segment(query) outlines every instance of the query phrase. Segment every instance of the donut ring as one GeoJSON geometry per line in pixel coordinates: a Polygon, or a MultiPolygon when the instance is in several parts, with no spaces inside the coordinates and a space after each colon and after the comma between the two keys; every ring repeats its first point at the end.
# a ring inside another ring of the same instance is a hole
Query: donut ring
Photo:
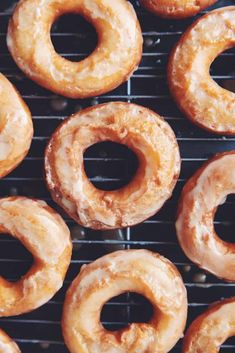
{"type": "Polygon", "coordinates": [[[209,71],[211,64],[219,54],[235,45],[235,6],[230,6],[215,10],[202,17],[189,28],[181,38],[171,55],[168,68],[168,77],[170,89],[179,107],[192,122],[205,129],[215,133],[228,135],[235,134],[235,94],[219,86],[211,77],[209,71]]]}
{"type": "Polygon", "coordinates": [[[179,0],[140,0],[141,4],[148,10],[152,12],[161,17],[166,18],[181,19],[193,16],[208,7],[215,3],[218,0],[183,0],[185,1],[179,0]]]}
{"type": "Polygon", "coordinates": [[[235,181],[232,174],[235,173],[235,151],[229,152],[218,154],[199,169],[193,177],[188,181],[183,189],[179,205],[176,226],[177,233],[180,244],[186,255],[189,258],[200,267],[222,279],[229,281],[235,281],[235,244],[225,242],[219,238],[215,231],[213,222],[214,216],[218,206],[222,204],[228,194],[235,193],[235,181]]]}
{"type": "Polygon", "coordinates": [[[72,218],[83,226],[95,229],[109,229],[125,227],[139,223],[156,213],[171,195],[180,171],[180,157],[177,142],[174,134],[169,125],[155,113],[141,106],[126,103],[116,102],[94,106],[84,110],[74,115],[62,123],[51,138],[46,150],[45,159],[46,181],[53,198],[72,218]],[[139,167],[135,176],[129,184],[118,190],[112,191],[99,190],[90,182],[85,173],[83,163],[83,154],[86,149],[93,144],[107,140],[126,145],[135,152],[139,159],[139,167]]]}
{"type": "Polygon", "coordinates": [[[5,76],[0,73],[0,178],[5,176],[18,166],[18,164],[22,161],[29,150],[33,134],[33,127],[31,114],[28,108],[14,87],[5,76]]]}
{"type": "Polygon", "coordinates": [[[19,348],[15,342],[2,330],[0,330],[0,353],[21,353],[20,349],[19,348]]]}
{"type": "Polygon", "coordinates": [[[127,80],[138,65],[141,59],[143,38],[138,20],[132,6],[125,0],[20,0],[9,24],[7,39],[8,47],[16,63],[25,74],[40,85],[56,93],[73,98],[84,98],[103,94],[112,90],[127,80]],[[99,43],[91,55],[79,62],[70,62],[56,53],[51,41],[50,30],[53,23],[56,19],[66,13],[75,13],[83,15],[96,28],[99,39],[99,43]]]}
{"type": "Polygon", "coordinates": [[[218,353],[220,350],[220,346],[230,337],[235,336],[235,297],[230,299],[224,300],[211,306],[206,312],[198,317],[192,324],[187,332],[184,340],[183,349],[183,353],[207,352],[214,353],[218,353]]]}
{"type": "Polygon", "coordinates": [[[142,353],[169,352],[182,335],[185,326],[187,314],[187,297],[186,290],[179,272],[171,262],[158,254],[145,250],[124,250],[107,255],[86,266],[82,267],[80,274],[75,279],[67,292],[63,310],[62,327],[65,342],[71,353],[85,352],[92,353],[120,352],[125,353],[142,353]],[[100,322],[100,314],[104,304],[113,297],[129,291],[142,294],[153,304],[154,314],[149,323],[137,324],[133,323],[126,328],[115,332],[106,331],[100,322]]]}
{"type": "Polygon", "coordinates": [[[61,287],[70,262],[71,254],[71,247],[70,232],[61,217],[44,202],[33,200],[23,197],[9,197],[0,199],[0,233],[7,233],[20,240],[25,247],[33,254],[35,261],[28,273],[15,283],[9,282],[0,276],[0,316],[2,317],[19,315],[33,310],[41,306],[51,299],[54,295],[61,287]]]}

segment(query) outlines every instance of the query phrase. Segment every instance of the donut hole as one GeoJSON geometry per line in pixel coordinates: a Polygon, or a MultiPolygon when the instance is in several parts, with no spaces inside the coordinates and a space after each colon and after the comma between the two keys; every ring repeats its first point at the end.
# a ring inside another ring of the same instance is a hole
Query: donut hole
{"type": "Polygon", "coordinates": [[[108,191],[116,190],[120,189],[130,183],[133,178],[136,174],[137,170],[139,166],[139,162],[138,158],[135,153],[126,146],[118,143],[106,141],[92,145],[85,151],[84,156],[84,169],[87,176],[90,180],[93,185],[98,189],[108,191]]]}
{"type": "Polygon", "coordinates": [[[7,234],[1,234],[0,258],[1,259],[0,270],[0,274],[2,277],[10,282],[15,282],[19,280],[22,276],[26,274],[31,267],[33,262],[33,258],[30,252],[25,248],[21,242],[11,236],[7,234]]]}
{"type": "Polygon", "coordinates": [[[101,312],[101,321],[105,329],[109,331],[115,331],[126,328],[129,324],[134,323],[148,323],[153,316],[154,311],[151,302],[143,296],[139,294],[135,293],[126,293],[113,298],[106,303],[103,308],[101,312]]]}
{"type": "Polygon", "coordinates": [[[235,222],[234,218],[235,206],[235,195],[229,195],[226,200],[222,200],[221,205],[217,208],[214,219],[214,226],[215,230],[221,240],[231,243],[235,243],[234,232],[235,234],[235,222]]]}
{"type": "Polygon", "coordinates": [[[97,46],[98,42],[98,37],[95,28],[87,21],[81,15],[75,14],[64,14],[59,17],[54,23],[51,28],[51,40],[55,50],[58,54],[62,56],[68,60],[73,62],[77,62],[81,61],[90,55],[94,51],[97,46]]]}
{"type": "Polygon", "coordinates": [[[233,55],[231,55],[231,50],[225,52],[221,55],[216,58],[212,64],[210,68],[210,73],[216,77],[215,79],[218,84],[223,88],[233,93],[235,93],[235,75],[233,55]]]}

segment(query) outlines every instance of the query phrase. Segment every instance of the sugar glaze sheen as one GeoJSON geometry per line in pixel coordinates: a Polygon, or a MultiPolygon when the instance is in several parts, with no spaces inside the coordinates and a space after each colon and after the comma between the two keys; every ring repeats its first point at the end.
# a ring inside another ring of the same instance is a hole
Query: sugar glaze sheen
{"type": "Polygon", "coordinates": [[[53,198],[71,217],[83,226],[95,229],[112,229],[125,227],[137,224],[154,215],[171,195],[179,175],[181,162],[178,145],[174,133],[168,123],[157,114],[146,108],[133,104],[118,102],[111,102],[86,109],[72,116],[61,124],[52,136],[47,147],[45,157],[45,167],[47,184],[53,198]],[[99,190],[90,182],[85,173],[83,165],[83,153],[89,146],[104,141],[111,141],[125,145],[135,152],[139,160],[139,166],[136,174],[129,184],[118,190],[110,191],[99,190]]]}
{"type": "Polygon", "coordinates": [[[171,19],[182,19],[194,16],[201,11],[215,3],[218,0],[140,0],[140,3],[148,10],[161,17],[171,19]]]}
{"type": "Polygon", "coordinates": [[[224,342],[229,338],[235,335],[235,298],[231,298],[213,304],[201,315],[192,323],[187,332],[183,342],[183,353],[193,353],[197,352],[214,353],[219,353],[221,347],[224,342]]]}
{"type": "Polygon", "coordinates": [[[213,61],[223,52],[235,46],[235,6],[227,6],[229,7],[220,8],[210,12],[198,19],[183,35],[171,54],[168,67],[168,78],[170,90],[179,107],[186,116],[194,123],[200,127],[217,134],[235,135],[235,93],[229,91],[221,87],[214,81],[210,75],[210,67],[213,61]]]}
{"type": "Polygon", "coordinates": [[[179,242],[186,255],[195,263],[200,267],[216,276],[229,282],[235,282],[235,244],[223,241],[215,231],[213,222],[215,213],[217,209],[224,201],[228,195],[235,193],[235,151],[218,154],[202,166],[187,182],[183,189],[179,203],[176,227],[179,242]]]}
{"type": "Polygon", "coordinates": [[[175,266],[168,260],[160,255],[147,250],[123,250],[107,255],[82,268],[80,273],[75,279],[67,292],[63,310],[62,328],[65,341],[71,353],[85,352],[90,353],[144,353],[169,352],[182,336],[185,326],[187,314],[187,293],[181,277],[175,266]],[[155,312],[149,323],[133,323],[123,330],[111,332],[104,329],[100,322],[100,313],[104,304],[110,299],[120,294],[128,291],[138,293],[144,296],[152,303],[155,312]]]}
{"type": "Polygon", "coordinates": [[[33,136],[33,128],[32,117],[28,107],[27,106],[16,89],[4,75],[0,73],[0,178],[6,176],[20,164],[28,152],[30,147],[33,136]]]}
{"type": "Polygon", "coordinates": [[[9,197],[0,199],[0,233],[9,234],[19,240],[28,250],[34,256],[34,262],[28,272],[16,282],[9,282],[0,276],[0,299],[1,303],[0,310],[0,317],[14,316],[29,312],[41,306],[49,301],[62,286],[64,278],[70,263],[72,247],[69,230],[60,216],[43,201],[30,199],[25,197],[9,197]]]}
{"type": "Polygon", "coordinates": [[[21,353],[20,349],[19,348],[15,342],[2,330],[0,328],[0,353],[21,353]]]}
{"type": "Polygon", "coordinates": [[[9,24],[7,38],[8,48],[20,69],[31,79],[40,85],[58,94],[73,98],[85,98],[100,95],[113,90],[127,80],[136,69],[141,59],[143,39],[139,23],[132,5],[125,0],[21,0],[17,5],[9,24]],[[81,14],[95,27],[99,38],[97,47],[90,56],[80,62],[72,62],[57,54],[51,41],[50,32],[51,27],[55,20],[65,13],[81,14]]]}

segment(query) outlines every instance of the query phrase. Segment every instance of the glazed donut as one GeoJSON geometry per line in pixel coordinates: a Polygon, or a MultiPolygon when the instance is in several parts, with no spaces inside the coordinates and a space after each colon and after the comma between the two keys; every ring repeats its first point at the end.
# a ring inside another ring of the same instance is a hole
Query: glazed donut
{"type": "Polygon", "coordinates": [[[0,73],[0,178],[2,178],[13,170],[23,160],[29,149],[32,140],[33,130],[32,118],[28,108],[16,90],[6,77],[0,73]]]}
{"type": "Polygon", "coordinates": [[[46,181],[53,198],[72,218],[83,226],[95,229],[109,229],[125,227],[139,223],[156,213],[171,195],[180,171],[180,157],[177,142],[174,134],[169,125],[155,113],[138,105],[118,102],[99,105],[84,110],[74,115],[62,123],[52,137],[46,149],[45,160],[46,181]],[[135,176],[129,184],[119,190],[111,191],[98,190],[89,180],[85,173],[83,163],[83,153],[91,145],[107,140],[126,145],[135,152],[139,159],[139,167],[135,176]]]}
{"type": "Polygon", "coordinates": [[[21,242],[30,252],[34,257],[34,263],[28,273],[16,282],[12,283],[0,277],[0,316],[2,317],[19,315],[34,310],[49,301],[52,297],[61,287],[70,262],[71,254],[71,246],[70,233],[62,218],[43,201],[32,200],[24,197],[9,197],[0,199],[0,232],[10,234],[21,242]]]}
{"type": "Polygon", "coordinates": [[[218,0],[183,0],[185,1],[179,0],[140,0],[141,4],[147,9],[152,12],[161,17],[166,18],[180,19],[190,17],[195,15],[201,11],[215,3],[218,0]]]}
{"type": "Polygon", "coordinates": [[[90,353],[117,353],[142,353],[169,352],[183,334],[187,315],[187,297],[186,290],[181,277],[174,265],[168,260],[147,250],[124,250],[107,255],[86,266],[83,266],[80,273],[74,281],[67,292],[63,310],[62,327],[65,342],[71,353],[85,352],[90,353]],[[133,323],[123,330],[113,332],[105,330],[100,321],[100,315],[103,305],[113,297],[129,291],[138,293],[144,296],[153,304],[154,314],[149,323],[143,323],[139,324],[133,323]]]}
{"type": "Polygon", "coordinates": [[[215,133],[231,135],[235,133],[235,94],[220,87],[211,77],[209,72],[211,64],[218,55],[235,45],[235,6],[230,6],[215,10],[202,17],[191,26],[181,38],[171,55],[168,68],[168,77],[170,89],[176,101],[180,108],[192,122],[205,129],[215,133]]]}
{"type": "Polygon", "coordinates": [[[17,345],[4,331],[0,330],[0,353],[22,353],[17,345]]]}
{"type": "Polygon", "coordinates": [[[125,0],[20,0],[9,24],[7,39],[8,47],[16,63],[27,76],[42,86],[56,93],[73,98],[84,98],[102,94],[111,91],[128,79],[140,62],[142,54],[142,34],[138,20],[131,4],[125,0]],[[56,19],[66,13],[74,13],[81,14],[96,28],[99,39],[98,45],[91,55],[82,61],[76,63],[65,59],[56,53],[51,41],[50,30],[53,23],[56,19]]]}
{"type": "Polygon", "coordinates": [[[230,337],[235,336],[235,298],[231,298],[214,304],[203,314],[198,317],[192,324],[186,334],[183,345],[183,353],[196,353],[194,352],[203,353],[218,353],[222,344],[230,337]]]}
{"type": "Polygon", "coordinates": [[[202,268],[222,279],[229,281],[235,281],[235,244],[225,242],[219,238],[215,231],[213,222],[214,216],[218,206],[225,202],[227,194],[235,193],[235,150],[217,155],[199,169],[193,177],[188,181],[183,189],[179,205],[176,226],[177,233],[180,244],[186,255],[195,263],[202,268]]]}

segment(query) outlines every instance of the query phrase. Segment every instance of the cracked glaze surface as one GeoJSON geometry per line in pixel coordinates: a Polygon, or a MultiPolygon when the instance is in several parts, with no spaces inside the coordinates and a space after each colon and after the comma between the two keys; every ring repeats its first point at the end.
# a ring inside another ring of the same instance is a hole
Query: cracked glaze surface
{"type": "Polygon", "coordinates": [[[39,84],[54,92],[73,98],[83,98],[98,95],[112,90],[128,79],[139,63],[142,53],[142,33],[134,10],[131,4],[125,0],[21,0],[15,10],[9,25],[7,40],[8,47],[16,63],[28,76],[39,84]],[[50,36],[50,28],[54,21],[64,13],[76,13],[83,16],[95,26],[99,39],[97,47],[92,54],[80,62],[75,63],[63,58],[55,52],[50,36]]]}
{"type": "Polygon", "coordinates": [[[215,3],[218,0],[140,0],[141,4],[149,10],[161,17],[179,19],[193,16],[204,9],[215,3]]]}
{"type": "Polygon", "coordinates": [[[0,73],[0,178],[3,177],[9,173],[23,160],[29,149],[31,144],[33,133],[33,129],[32,118],[29,110],[14,87],[5,76],[0,73]]]}
{"type": "Polygon", "coordinates": [[[9,337],[8,336],[4,331],[0,330],[0,353],[21,353],[21,352],[19,348],[15,342],[9,337]]]}
{"type": "Polygon", "coordinates": [[[183,349],[183,353],[219,353],[221,345],[230,337],[235,336],[235,298],[231,298],[214,304],[204,313],[195,320],[192,324],[187,332],[184,340],[183,349]]]}
{"type": "Polygon", "coordinates": [[[29,272],[15,283],[6,281],[3,277],[0,277],[0,316],[7,316],[18,315],[33,310],[46,303],[61,287],[70,262],[71,254],[71,246],[70,233],[62,218],[43,201],[29,199],[24,197],[9,197],[0,199],[0,233],[4,233],[9,234],[18,239],[28,250],[34,256],[34,262],[29,272]]]}
{"type": "Polygon", "coordinates": [[[219,205],[223,204],[226,199],[227,195],[235,193],[235,150],[217,155],[203,166],[186,184],[182,193],[179,205],[176,226],[177,233],[180,244],[187,256],[195,263],[202,268],[227,281],[235,281],[235,245],[221,240],[216,233],[214,227],[214,215],[219,205]]]}
{"type": "Polygon", "coordinates": [[[146,108],[132,104],[117,102],[100,105],[86,109],[74,115],[61,124],[52,137],[46,150],[45,165],[47,183],[53,198],[71,217],[84,226],[96,229],[107,229],[124,227],[139,223],[156,213],[171,195],[180,171],[180,157],[177,142],[174,134],[170,127],[160,116],[146,108]],[[96,143],[107,140],[126,145],[135,152],[139,160],[139,167],[136,174],[130,183],[119,190],[111,191],[105,191],[96,189],[86,176],[83,164],[83,153],[90,146],[96,143]]]}
{"type": "Polygon", "coordinates": [[[126,250],[109,254],[82,268],[80,273],[73,282],[67,293],[63,311],[62,325],[65,341],[71,353],[94,353],[165,353],[169,351],[182,336],[185,325],[187,313],[187,294],[181,276],[173,264],[168,260],[147,250],[126,250]],[[136,324],[132,323],[128,328],[114,332],[106,331],[100,323],[100,315],[103,305],[110,299],[120,294],[128,291],[138,293],[144,296],[153,304],[154,314],[149,323],[136,324]]]}
{"type": "Polygon", "coordinates": [[[212,63],[219,54],[226,50],[235,46],[235,6],[230,6],[213,11],[202,17],[189,28],[182,37],[171,55],[168,70],[168,78],[171,91],[178,105],[188,118],[201,127],[216,133],[225,134],[235,134],[235,94],[222,88],[211,78],[209,70],[212,63]]]}

